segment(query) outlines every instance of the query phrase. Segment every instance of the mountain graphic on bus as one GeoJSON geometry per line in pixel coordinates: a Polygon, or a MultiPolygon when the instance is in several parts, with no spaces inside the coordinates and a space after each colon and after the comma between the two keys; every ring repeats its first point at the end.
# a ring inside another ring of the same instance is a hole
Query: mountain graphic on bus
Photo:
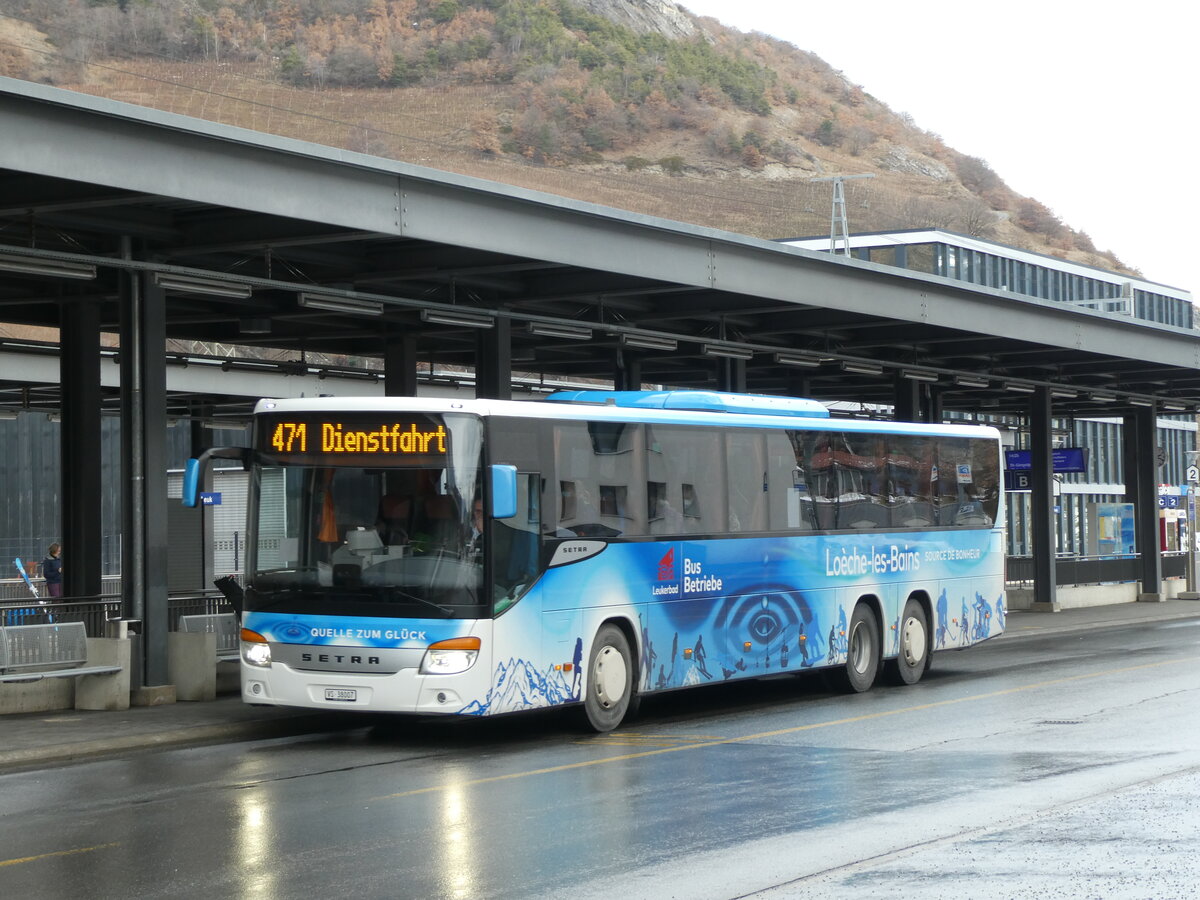
{"type": "Polygon", "coordinates": [[[523,709],[541,708],[579,700],[579,682],[572,685],[562,671],[539,672],[534,665],[525,660],[510,659],[507,663],[497,664],[492,686],[483,700],[472,701],[461,710],[459,714],[480,716],[523,709]]]}

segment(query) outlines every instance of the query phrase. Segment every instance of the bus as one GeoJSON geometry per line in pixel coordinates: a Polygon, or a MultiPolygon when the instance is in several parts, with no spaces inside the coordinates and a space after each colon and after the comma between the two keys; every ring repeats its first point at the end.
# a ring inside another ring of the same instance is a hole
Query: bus
{"type": "Polygon", "coordinates": [[[1004,631],[1004,532],[999,433],[990,427],[834,419],[820,402],[805,399],[699,391],[560,391],[536,401],[391,398],[262,400],[255,408],[252,448],[208,450],[186,470],[184,502],[194,504],[207,456],[240,457],[251,473],[245,584],[232,591],[241,619],[242,699],[253,704],[432,715],[485,716],[546,707],[578,706],[586,728],[612,731],[647,694],[741,679],[822,669],[845,692],[864,692],[878,680],[912,685],[929,669],[933,652],[973,645],[1004,631]]]}

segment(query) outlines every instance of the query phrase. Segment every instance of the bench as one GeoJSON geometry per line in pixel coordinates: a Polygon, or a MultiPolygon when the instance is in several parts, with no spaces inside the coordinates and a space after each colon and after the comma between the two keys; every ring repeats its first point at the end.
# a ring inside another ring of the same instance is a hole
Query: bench
{"type": "Polygon", "coordinates": [[[0,682],[33,682],[45,679],[114,674],[122,671],[120,666],[87,666],[87,636],[83,622],[0,626],[0,682]]]}
{"type": "Polygon", "coordinates": [[[207,614],[185,615],[180,617],[178,631],[186,633],[214,633],[216,637],[216,652],[218,661],[237,661],[240,655],[240,629],[237,616],[233,613],[207,614]]]}

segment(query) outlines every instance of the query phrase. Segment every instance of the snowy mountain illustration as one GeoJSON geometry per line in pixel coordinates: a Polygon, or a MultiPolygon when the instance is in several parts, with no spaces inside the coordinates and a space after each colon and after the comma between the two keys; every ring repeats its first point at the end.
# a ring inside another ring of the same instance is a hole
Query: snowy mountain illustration
{"type": "Polygon", "coordinates": [[[508,663],[498,663],[492,689],[482,701],[476,700],[464,707],[459,713],[465,715],[486,715],[533,708],[542,708],[567,703],[578,699],[577,688],[573,691],[571,682],[559,671],[539,672],[529,661],[509,659],[508,663]]]}

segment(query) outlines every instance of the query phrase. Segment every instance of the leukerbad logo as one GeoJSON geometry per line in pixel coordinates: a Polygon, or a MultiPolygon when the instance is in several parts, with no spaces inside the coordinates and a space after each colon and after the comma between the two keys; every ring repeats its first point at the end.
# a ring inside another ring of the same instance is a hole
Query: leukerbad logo
{"type": "Polygon", "coordinates": [[[674,548],[672,547],[660,560],[658,566],[658,581],[670,581],[675,579],[675,571],[674,548]]]}

